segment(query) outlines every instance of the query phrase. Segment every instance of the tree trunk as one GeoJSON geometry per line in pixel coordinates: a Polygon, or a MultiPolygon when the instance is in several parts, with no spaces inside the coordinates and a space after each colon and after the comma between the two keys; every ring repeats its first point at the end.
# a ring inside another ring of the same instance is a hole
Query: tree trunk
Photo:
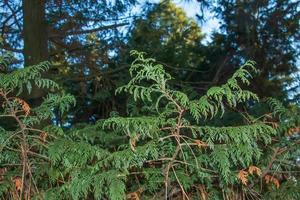
{"type": "Polygon", "coordinates": [[[23,24],[24,46],[24,54],[25,66],[37,64],[48,59],[48,52],[47,23],[45,17],[45,0],[23,0],[23,24]]]}
{"type": "MultiPolygon", "coordinates": [[[[47,23],[45,15],[45,0],[22,0],[23,16],[23,29],[24,45],[24,49],[23,56],[24,54],[25,67],[38,64],[41,62],[48,60],[48,44],[47,27],[47,23]]],[[[39,88],[32,83],[33,86],[31,94],[27,94],[29,93],[23,94],[25,99],[31,107],[35,107],[41,104],[43,100],[43,98],[46,94],[45,90],[39,88]]],[[[49,119],[44,122],[41,122],[40,126],[42,127],[44,123],[45,124],[49,123],[49,119]]],[[[45,77],[48,75],[44,74],[42,75],[45,77]]]]}
{"type": "MultiPolygon", "coordinates": [[[[23,54],[24,56],[25,66],[28,66],[37,64],[48,59],[48,48],[47,27],[47,23],[45,17],[45,0],[22,0],[23,16],[23,28],[24,46],[24,50],[23,54]]],[[[45,93],[44,91],[40,89],[33,85],[33,91],[28,95],[25,94],[25,98],[33,107],[40,104],[45,93]]]]}

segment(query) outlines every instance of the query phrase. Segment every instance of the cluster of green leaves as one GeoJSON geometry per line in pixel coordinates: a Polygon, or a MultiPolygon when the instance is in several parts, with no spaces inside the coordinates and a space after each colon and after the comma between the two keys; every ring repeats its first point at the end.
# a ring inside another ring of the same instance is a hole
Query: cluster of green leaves
{"type": "Polygon", "coordinates": [[[289,199],[291,200],[300,198],[299,172],[300,166],[299,160],[300,150],[300,110],[298,104],[292,104],[286,107],[279,101],[272,98],[267,98],[266,103],[272,111],[267,117],[272,119],[270,123],[274,123],[277,128],[277,137],[273,140],[272,145],[265,149],[271,153],[266,153],[264,159],[261,160],[261,165],[266,166],[266,173],[270,174],[279,179],[282,180],[282,185],[276,189],[272,188],[264,194],[265,199],[289,199]]]}
{"type": "MultiPolygon", "coordinates": [[[[122,199],[131,195],[137,195],[142,198],[153,197],[160,198],[185,195],[190,197],[197,196],[197,185],[204,184],[210,198],[221,197],[223,192],[234,185],[238,188],[249,187],[243,186],[237,176],[238,171],[253,165],[259,165],[265,155],[264,148],[272,143],[272,137],[277,136],[278,131],[274,128],[261,120],[255,119],[233,126],[225,126],[219,127],[208,125],[213,118],[221,116],[231,107],[236,107],[242,103],[251,103],[258,100],[257,96],[249,91],[241,89],[240,84],[249,84],[250,74],[248,70],[254,70],[254,63],[249,61],[233,74],[227,83],[219,87],[214,87],[208,90],[207,94],[199,98],[190,99],[187,94],[170,88],[168,82],[173,78],[164,69],[162,65],[156,64],[154,59],[144,57],[144,53],[132,52],[137,57],[130,69],[131,80],[125,85],[119,88],[116,93],[126,92],[132,95],[133,100],[139,105],[144,104],[143,108],[133,113],[128,113],[130,117],[117,115],[105,120],[101,120],[92,126],[81,125],[82,128],[75,128],[67,133],[68,140],[54,143],[49,152],[60,172],[64,172],[63,177],[68,177],[69,179],[63,188],[58,190],[66,196],[71,195],[72,199],[89,198],[91,194],[96,199],[108,198],[113,199],[122,199]],[[102,178],[110,175],[110,180],[102,178]],[[117,188],[111,181],[118,183],[117,188]],[[100,186],[101,192],[97,191],[100,186]]],[[[253,183],[257,183],[258,179],[253,178],[253,183]]],[[[254,189],[250,186],[249,193],[254,189]]]]}
{"type": "MultiPolygon", "coordinates": [[[[0,136],[0,148],[1,154],[0,158],[1,180],[0,194],[3,199],[27,199],[26,195],[31,195],[31,192],[38,193],[40,186],[46,184],[42,181],[44,178],[45,169],[49,168],[49,160],[47,154],[47,141],[56,135],[50,135],[46,132],[37,128],[42,121],[55,118],[55,110],[58,109],[62,112],[66,112],[75,102],[74,96],[56,93],[52,93],[47,95],[39,106],[33,108],[18,95],[27,91],[30,95],[33,85],[53,91],[58,90],[59,86],[51,80],[42,78],[42,73],[46,71],[49,67],[49,63],[45,62],[37,65],[15,70],[9,73],[0,73],[0,94],[1,104],[0,115],[1,119],[0,136]]],[[[4,54],[0,60],[0,66],[8,67],[13,60],[10,54],[4,54]]]]}
{"type": "MultiPolygon", "coordinates": [[[[0,138],[1,146],[0,169],[5,178],[1,178],[1,197],[9,199],[14,194],[18,195],[30,185],[34,186],[31,195],[38,199],[109,199],[142,198],[168,199],[175,197],[190,199],[197,198],[216,199],[229,198],[233,193],[237,196],[246,196],[259,199],[263,197],[267,199],[279,198],[283,190],[289,191],[286,197],[296,200],[299,196],[299,181],[296,174],[297,166],[294,162],[299,156],[299,107],[286,108],[276,100],[270,99],[258,105],[269,105],[271,113],[260,115],[246,113],[239,109],[246,105],[254,110],[253,103],[259,100],[254,93],[242,89],[241,85],[250,84],[251,71],[255,71],[254,63],[249,61],[238,69],[224,85],[212,87],[204,96],[191,98],[186,94],[171,87],[169,83],[173,77],[165,71],[162,65],[156,63],[154,59],[144,57],[144,53],[131,52],[136,58],[130,69],[131,80],[125,85],[120,87],[116,93],[127,92],[136,104],[130,105],[140,107],[122,117],[113,111],[110,118],[97,121],[95,124],[76,124],[68,129],[52,125],[47,126],[42,130],[35,129],[34,125],[45,119],[55,115],[54,111],[66,112],[74,102],[74,98],[69,95],[49,94],[40,106],[33,108],[28,112],[13,99],[4,105],[0,116],[7,117],[14,107],[22,107],[22,114],[12,114],[22,125],[11,130],[7,130],[2,127],[0,138]],[[233,124],[218,126],[215,120],[227,114],[231,109],[237,109],[244,118],[233,124]],[[24,159],[21,153],[23,147],[27,148],[27,167],[23,168],[24,159]],[[23,185],[20,189],[15,182],[21,176],[23,185]],[[260,179],[249,170],[256,169],[260,179]],[[248,175],[241,177],[239,172],[248,175]]],[[[4,83],[0,86],[3,91],[19,91],[21,87],[27,87],[28,82],[34,82],[40,87],[52,87],[54,83],[41,78],[40,71],[45,70],[45,64],[25,68],[9,74],[1,75],[11,82],[10,88],[4,83]],[[39,82],[48,82],[48,84],[38,85],[39,82]],[[29,73],[31,78],[23,76],[29,73]]]]}

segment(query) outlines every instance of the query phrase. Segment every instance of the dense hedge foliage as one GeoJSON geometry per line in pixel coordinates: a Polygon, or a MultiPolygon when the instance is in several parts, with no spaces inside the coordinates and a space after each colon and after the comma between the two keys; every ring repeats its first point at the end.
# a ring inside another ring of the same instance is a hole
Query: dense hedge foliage
{"type": "MultiPolygon", "coordinates": [[[[243,85],[248,85],[252,74],[256,71],[254,62],[249,61],[239,68],[224,85],[211,87],[204,96],[194,97],[170,87],[168,83],[172,78],[160,64],[138,52],[132,52],[136,58],[130,69],[131,80],[125,85],[120,87],[116,92],[129,94],[128,116],[121,116],[113,110],[110,118],[97,121],[95,124],[75,124],[70,127],[66,122],[61,126],[49,125],[40,129],[40,122],[50,119],[55,122],[57,113],[66,114],[69,108],[75,104],[75,98],[63,92],[55,82],[42,78],[41,73],[48,69],[50,63],[44,63],[0,75],[1,116],[0,139],[0,195],[2,199],[147,199],[300,199],[299,170],[299,128],[300,124],[299,107],[292,105],[285,107],[275,99],[264,99],[259,102],[258,97],[250,91],[242,89],[243,85]],[[31,92],[32,84],[51,91],[38,107],[33,108],[19,95],[26,91],[31,92]],[[232,116],[235,120],[227,120],[232,116]]],[[[1,55],[0,67],[8,67],[12,59],[10,54],[1,55]]]]}

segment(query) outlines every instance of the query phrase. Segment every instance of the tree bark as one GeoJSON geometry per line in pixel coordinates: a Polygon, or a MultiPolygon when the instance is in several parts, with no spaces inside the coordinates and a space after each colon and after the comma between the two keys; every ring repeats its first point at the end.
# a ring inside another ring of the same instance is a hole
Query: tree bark
{"type": "Polygon", "coordinates": [[[45,0],[23,0],[23,25],[24,47],[24,54],[25,66],[37,64],[48,59],[48,47],[47,28],[47,24],[45,16],[45,0]]]}
{"type": "MultiPolygon", "coordinates": [[[[45,15],[45,0],[22,0],[23,18],[23,28],[24,48],[23,52],[24,58],[24,67],[38,64],[44,61],[48,60],[48,42],[47,27],[47,23],[45,15]]],[[[31,107],[36,107],[40,105],[43,101],[43,97],[47,94],[45,90],[37,87],[33,82],[32,84],[32,89],[31,93],[24,92],[23,95],[24,99],[28,102],[31,107]]],[[[40,123],[41,128],[43,125],[49,123],[49,119],[40,123]]],[[[47,74],[43,74],[42,76],[47,77],[47,74]]]]}

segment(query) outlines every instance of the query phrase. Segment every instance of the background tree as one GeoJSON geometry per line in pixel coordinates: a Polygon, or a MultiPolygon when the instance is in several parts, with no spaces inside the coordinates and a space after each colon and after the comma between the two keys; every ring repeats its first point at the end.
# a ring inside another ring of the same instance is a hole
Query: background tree
{"type": "MultiPolygon", "coordinates": [[[[6,0],[1,3],[1,36],[4,40],[4,44],[3,48],[18,53],[24,53],[25,61],[29,64],[35,64],[45,59],[49,59],[58,55],[62,50],[68,53],[83,50],[89,47],[84,45],[86,35],[90,33],[96,33],[103,32],[99,35],[107,34],[107,32],[114,33],[116,27],[120,27],[128,24],[127,19],[131,15],[127,11],[130,6],[134,5],[135,1],[117,1],[113,2],[107,1],[65,1],[45,0],[41,1],[17,0],[6,0]],[[55,47],[61,50],[53,51],[55,47]],[[30,30],[35,33],[32,34],[30,30]]],[[[22,60],[19,55],[20,62],[22,60]]]]}
{"type": "MultiPolygon", "coordinates": [[[[216,79],[221,80],[225,77],[229,76],[236,68],[232,66],[237,66],[245,60],[251,59],[256,61],[260,74],[253,82],[252,88],[261,96],[276,96],[281,99],[287,99],[287,86],[293,82],[293,76],[297,69],[297,60],[299,57],[299,45],[300,29],[299,25],[300,15],[299,9],[300,1],[278,0],[254,1],[241,0],[229,1],[218,0],[213,2],[204,0],[199,2],[205,12],[198,16],[201,20],[206,12],[213,12],[218,19],[220,19],[222,33],[215,33],[213,37],[211,46],[221,49],[214,54],[213,58],[210,62],[221,60],[224,64],[218,66],[222,66],[216,70],[216,79]]],[[[294,86],[293,90],[300,85],[294,86]]]]}
{"type": "MultiPolygon", "coordinates": [[[[102,72],[107,70],[109,65],[117,63],[112,55],[116,54],[122,46],[123,40],[122,41],[123,34],[120,28],[126,25],[132,19],[129,8],[135,4],[135,0],[123,1],[119,0],[115,1],[84,1],[70,0],[72,1],[38,0],[9,0],[1,2],[1,12],[4,13],[0,16],[1,28],[1,36],[4,40],[3,48],[11,51],[16,54],[17,62],[20,65],[24,60],[26,65],[32,65],[47,60],[52,61],[51,69],[45,75],[63,84],[65,89],[77,96],[78,102],[75,112],[78,120],[88,120],[97,110],[101,113],[103,108],[112,108],[106,105],[94,111],[95,107],[91,107],[91,111],[88,113],[86,109],[93,100],[95,95],[103,85],[110,87],[111,78],[102,72]]],[[[39,104],[44,93],[36,88],[28,97],[31,104],[39,104]]]]}
{"type": "MultiPolygon", "coordinates": [[[[147,4],[144,9],[147,14],[141,19],[136,20],[130,33],[128,45],[128,49],[135,49],[146,53],[168,67],[168,71],[173,75],[176,80],[174,84],[181,87],[186,86],[188,82],[190,82],[195,73],[199,76],[202,72],[203,69],[201,64],[205,61],[205,57],[203,50],[205,46],[200,43],[204,40],[204,36],[195,20],[187,17],[183,9],[178,7],[170,1],[164,1],[158,4],[147,4]]],[[[197,78],[201,81],[202,76],[197,78]]]]}
{"type": "MultiPolygon", "coordinates": [[[[78,103],[73,113],[75,121],[92,121],[109,115],[111,110],[118,110],[124,114],[124,98],[116,98],[113,91],[119,85],[125,82],[128,78],[126,70],[131,60],[127,56],[130,49],[137,49],[145,52],[167,66],[167,71],[175,77],[174,86],[182,88],[192,94],[198,93],[202,94],[211,86],[225,81],[241,63],[248,59],[253,59],[258,63],[260,74],[255,80],[252,87],[260,96],[275,95],[282,99],[292,98],[291,92],[287,96],[287,90],[297,90],[299,85],[291,75],[296,71],[296,60],[299,53],[296,40],[299,36],[299,23],[298,1],[231,1],[216,1],[212,2],[200,1],[200,5],[204,5],[209,12],[215,13],[222,23],[221,29],[222,33],[215,33],[212,38],[212,42],[208,44],[201,44],[204,36],[196,22],[186,17],[184,11],[168,1],[163,1],[158,4],[145,4],[143,11],[139,13],[140,18],[133,18],[130,12],[130,8],[135,5],[136,1],[56,1],[52,0],[38,1],[22,0],[24,1],[8,0],[1,2],[1,35],[4,39],[4,48],[16,53],[19,64],[24,60],[33,64],[46,59],[50,60],[54,64],[46,75],[63,84],[63,88],[76,96],[78,103]],[[132,23],[132,29],[124,31],[124,26],[132,23]],[[41,17],[36,18],[34,12],[41,17]],[[30,30],[35,33],[30,35],[30,30]],[[293,85],[288,86],[292,81],[293,85]]],[[[40,98],[42,94],[35,89],[30,98],[40,98]]]]}

